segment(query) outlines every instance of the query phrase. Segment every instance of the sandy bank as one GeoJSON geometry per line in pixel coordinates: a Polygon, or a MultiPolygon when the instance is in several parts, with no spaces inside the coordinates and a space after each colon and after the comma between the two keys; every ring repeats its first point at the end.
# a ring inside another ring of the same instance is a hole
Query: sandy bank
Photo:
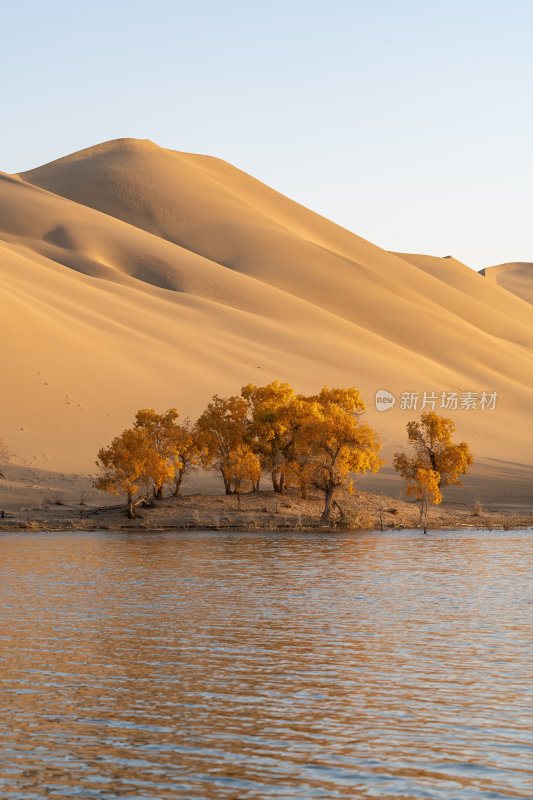
{"type": "MultiPolygon", "coordinates": [[[[128,520],[124,504],[102,506],[74,503],[59,505],[53,502],[47,502],[41,506],[8,512],[0,521],[0,531],[49,530],[189,530],[193,529],[236,530],[304,530],[325,529],[320,520],[323,502],[319,494],[313,494],[306,501],[294,492],[278,496],[271,491],[242,494],[239,501],[237,496],[195,494],[156,501],[152,507],[139,507],[137,518],[128,520]]],[[[359,492],[338,498],[345,516],[344,520],[337,509],[332,516],[329,529],[393,530],[419,527],[419,507],[417,503],[366,492],[359,492]]],[[[533,508],[504,511],[457,503],[445,502],[429,511],[429,527],[433,529],[533,527],[533,508]]]]}

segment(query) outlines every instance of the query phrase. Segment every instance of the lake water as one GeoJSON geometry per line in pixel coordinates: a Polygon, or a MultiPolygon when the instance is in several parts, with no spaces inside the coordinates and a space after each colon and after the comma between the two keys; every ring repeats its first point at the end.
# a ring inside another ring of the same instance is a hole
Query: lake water
{"type": "Polygon", "coordinates": [[[248,798],[458,798],[533,798],[533,532],[404,533],[391,534],[81,533],[0,535],[0,797],[33,800],[44,798],[192,798],[244,800],[248,798]]]}

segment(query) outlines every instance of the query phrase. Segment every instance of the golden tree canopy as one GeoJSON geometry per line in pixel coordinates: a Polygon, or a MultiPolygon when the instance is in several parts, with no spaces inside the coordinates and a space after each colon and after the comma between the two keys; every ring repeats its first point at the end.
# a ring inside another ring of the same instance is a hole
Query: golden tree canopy
{"type": "Polygon", "coordinates": [[[173,428],[171,442],[174,461],[176,468],[180,469],[193,463],[197,463],[199,456],[199,448],[196,439],[195,430],[190,420],[186,419],[183,423],[175,424],[173,428]]]}
{"type": "Polygon", "coordinates": [[[452,420],[441,416],[432,411],[422,414],[420,422],[412,421],[407,424],[407,432],[409,441],[413,443],[415,452],[412,456],[402,453],[397,453],[394,458],[394,468],[408,480],[412,480],[415,476],[418,469],[433,470],[439,474],[439,485],[462,485],[459,476],[464,475],[473,463],[473,457],[467,442],[453,443],[452,437],[455,430],[455,426],[452,420]]]}
{"type": "Polygon", "coordinates": [[[261,442],[269,442],[273,440],[280,440],[290,428],[290,411],[291,405],[295,399],[294,387],[287,383],[281,383],[277,380],[265,386],[258,387],[251,383],[241,388],[241,396],[249,403],[252,423],[251,430],[253,435],[257,436],[261,442]]]}
{"type": "Polygon", "coordinates": [[[248,445],[242,444],[231,451],[223,466],[223,474],[229,485],[233,484],[236,492],[241,492],[251,484],[253,484],[260,480],[262,472],[262,468],[259,460],[248,445]]]}
{"type": "Polygon", "coordinates": [[[252,384],[242,387],[241,396],[246,399],[249,405],[250,424],[247,435],[247,440],[259,457],[264,468],[271,471],[273,487],[275,491],[282,492],[293,480],[293,471],[290,466],[295,454],[295,433],[301,423],[302,396],[296,396],[291,384],[275,381],[265,386],[257,387],[252,384]]]}
{"type": "Polygon", "coordinates": [[[157,467],[159,457],[152,447],[149,437],[144,429],[137,428],[124,430],[119,436],[115,437],[109,446],[99,451],[96,463],[100,472],[94,484],[95,488],[117,495],[125,494],[128,499],[130,516],[133,510],[132,498],[142,486],[147,489],[151,478],[157,467]]]}
{"type": "Polygon", "coordinates": [[[412,478],[408,481],[406,492],[408,497],[415,497],[419,500],[434,504],[439,504],[442,500],[442,495],[439,487],[440,481],[440,477],[439,473],[433,470],[424,468],[417,468],[412,478]]]}
{"type": "Polygon", "coordinates": [[[161,414],[151,409],[141,409],[136,413],[135,422],[135,428],[144,431],[154,452],[152,458],[152,472],[151,477],[157,491],[161,492],[163,485],[169,482],[174,478],[175,470],[181,465],[176,450],[177,422],[178,414],[177,409],[172,408],[161,414]]]}
{"type": "Polygon", "coordinates": [[[227,493],[230,492],[232,483],[227,477],[230,472],[230,459],[246,442],[246,437],[249,425],[247,417],[248,403],[244,398],[237,396],[222,398],[216,394],[196,423],[197,440],[201,453],[201,461],[204,467],[214,466],[221,471],[227,493]]]}
{"type": "Polygon", "coordinates": [[[365,405],[358,390],[354,387],[346,388],[330,388],[325,385],[316,397],[308,398],[312,400],[315,399],[322,407],[335,406],[352,415],[361,415],[365,410],[365,405]]]}
{"type": "Polygon", "coordinates": [[[198,437],[194,426],[189,419],[185,419],[183,423],[174,425],[173,438],[173,455],[175,470],[175,482],[174,497],[179,494],[184,474],[189,471],[193,465],[199,464],[202,458],[202,450],[198,441],[198,437]]]}
{"type": "Polygon", "coordinates": [[[308,401],[305,407],[304,416],[305,420],[300,432],[301,444],[313,454],[313,465],[316,473],[315,478],[320,483],[332,479],[337,486],[343,484],[351,473],[363,473],[369,470],[377,472],[382,464],[378,455],[381,445],[378,435],[365,423],[361,423],[355,414],[364,410],[363,401],[355,397],[354,392],[358,395],[357,390],[330,389],[324,388],[316,400],[308,401]]]}
{"type": "Polygon", "coordinates": [[[314,485],[324,491],[326,498],[323,518],[327,519],[334,490],[338,487],[349,484],[352,473],[377,472],[383,463],[379,457],[381,443],[378,435],[371,427],[357,419],[365,407],[356,388],[340,389],[330,389],[325,386],[317,396],[306,400],[303,406],[303,423],[298,432],[298,450],[303,471],[311,478],[314,485]]]}

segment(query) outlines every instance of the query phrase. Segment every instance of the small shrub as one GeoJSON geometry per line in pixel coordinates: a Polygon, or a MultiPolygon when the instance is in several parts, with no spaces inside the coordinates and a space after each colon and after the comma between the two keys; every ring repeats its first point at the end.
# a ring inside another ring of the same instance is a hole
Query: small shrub
{"type": "Polygon", "coordinates": [[[17,522],[15,530],[32,532],[33,531],[39,531],[44,529],[43,523],[38,523],[35,521],[22,521],[17,522]]]}
{"type": "Polygon", "coordinates": [[[43,500],[43,505],[54,505],[63,506],[65,503],[64,497],[61,493],[57,493],[53,495],[47,495],[43,500]]]}
{"type": "Polygon", "coordinates": [[[483,510],[482,505],[479,499],[475,501],[475,502],[473,510],[473,516],[477,516],[475,517],[481,516],[483,510]]]}
{"type": "Polygon", "coordinates": [[[336,521],[335,526],[336,528],[344,530],[370,530],[374,528],[375,524],[372,515],[364,511],[360,511],[355,513],[348,512],[340,519],[336,521]]]}

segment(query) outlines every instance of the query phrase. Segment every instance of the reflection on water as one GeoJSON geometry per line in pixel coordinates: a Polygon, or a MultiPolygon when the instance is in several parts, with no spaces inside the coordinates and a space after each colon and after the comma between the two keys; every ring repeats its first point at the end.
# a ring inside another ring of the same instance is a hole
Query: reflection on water
{"type": "Polygon", "coordinates": [[[77,533],[0,535],[0,797],[20,800],[44,798],[386,798],[533,798],[533,571],[530,533],[354,534],[138,534],[77,533]]]}

